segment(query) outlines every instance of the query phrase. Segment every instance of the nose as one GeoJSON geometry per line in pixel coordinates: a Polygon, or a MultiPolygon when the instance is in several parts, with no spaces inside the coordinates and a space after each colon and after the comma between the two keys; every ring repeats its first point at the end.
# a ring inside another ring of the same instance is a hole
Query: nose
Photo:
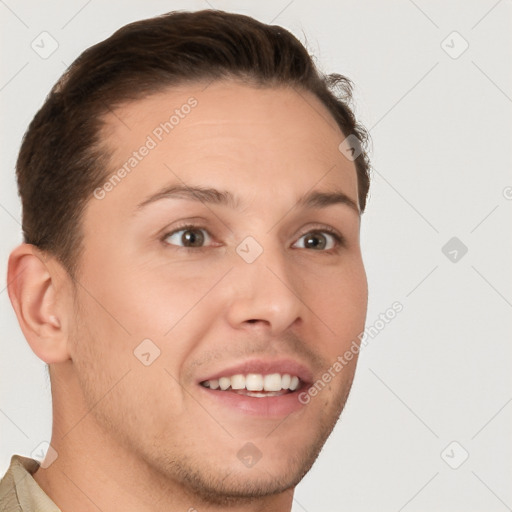
{"type": "Polygon", "coordinates": [[[283,332],[295,324],[301,324],[305,305],[299,294],[300,282],[301,277],[286,260],[282,250],[266,248],[256,261],[249,263],[243,260],[239,255],[235,254],[235,267],[231,273],[230,278],[227,314],[228,321],[233,328],[238,329],[264,330],[266,334],[274,336],[283,332]]]}

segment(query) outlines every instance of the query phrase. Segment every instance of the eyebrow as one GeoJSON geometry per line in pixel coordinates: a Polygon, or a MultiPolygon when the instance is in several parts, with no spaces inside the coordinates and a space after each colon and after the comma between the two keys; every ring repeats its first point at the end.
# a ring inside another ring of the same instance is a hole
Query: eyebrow
{"type": "MultiPolygon", "coordinates": [[[[199,201],[199,202],[225,206],[235,209],[239,209],[241,204],[240,199],[234,196],[231,192],[217,189],[198,186],[176,185],[171,185],[148,197],[138,204],[135,211],[139,212],[147,206],[163,199],[182,199],[199,201]]],[[[360,211],[358,205],[355,201],[342,191],[338,190],[330,191],[320,191],[316,190],[305,194],[297,201],[296,206],[303,208],[319,209],[338,204],[345,205],[360,215],[360,211]]]]}

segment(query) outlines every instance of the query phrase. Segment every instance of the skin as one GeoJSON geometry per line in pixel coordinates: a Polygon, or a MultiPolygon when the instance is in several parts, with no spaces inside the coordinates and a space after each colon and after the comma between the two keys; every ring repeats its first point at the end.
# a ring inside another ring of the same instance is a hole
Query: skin
{"type": "Polygon", "coordinates": [[[340,415],[352,383],[357,356],[306,406],[284,418],[255,417],[203,398],[196,378],[252,357],[289,357],[308,365],[316,381],[364,330],[367,304],[367,282],[359,244],[360,215],[344,203],[309,209],[295,207],[300,196],[311,191],[341,190],[357,204],[358,193],[355,165],[337,150],[344,137],[329,113],[312,94],[287,88],[255,88],[231,81],[174,88],[129,104],[105,118],[104,141],[111,155],[110,177],[154,129],[193,95],[199,104],[102,200],[91,197],[83,217],[84,243],[77,280],[73,281],[56,259],[24,243],[13,251],[9,261],[9,294],[24,334],[38,357],[50,364],[54,415],[51,444],[59,456],[47,469],[40,468],[33,477],[63,511],[123,510],[127,512],[191,510],[290,510],[295,486],[308,471],[340,415]],[[231,191],[240,201],[239,208],[181,198],[157,200],[136,213],[137,205],[166,185],[185,183],[231,191]],[[193,223],[209,232],[203,249],[184,249],[181,234],[163,238],[184,223],[193,223]],[[160,349],[160,356],[149,366],[142,365],[132,351],[148,337],[160,349]],[[251,235],[264,252],[250,265],[237,254],[236,246],[251,235]],[[309,238],[332,245],[333,239],[322,231],[326,227],[340,232],[347,243],[324,250],[303,245],[309,238]],[[261,460],[247,468],[236,454],[249,441],[261,452],[261,460]]]}

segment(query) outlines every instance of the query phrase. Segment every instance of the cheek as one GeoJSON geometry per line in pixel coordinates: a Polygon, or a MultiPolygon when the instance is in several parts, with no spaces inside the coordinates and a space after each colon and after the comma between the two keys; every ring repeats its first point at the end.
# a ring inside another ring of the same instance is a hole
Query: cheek
{"type": "MultiPolygon", "coordinates": [[[[75,344],[72,356],[77,378],[87,410],[93,411],[93,417],[101,424],[109,428],[114,427],[120,435],[127,438],[143,429],[148,432],[158,431],[180,416],[184,406],[179,371],[185,355],[172,346],[173,339],[169,336],[162,336],[160,326],[142,325],[139,330],[133,328],[136,324],[132,321],[129,334],[123,329],[118,321],[123,317],[115,318],[89,296],[81,297],[81,306],[74,335],[75,344]],[[172,348],[172,358],[168,355],[172,348]]],[[[128,307],[132,307],[124,298],[124,304],[128,307]]]]}
{"type": "MultiPolygon", "coordinates": [[[[80,332],[80,342],[87,345],[78,350],[77,356],[91,367],[101,369],[102,375],[108,376],[100,388],[106,388],[128,369],[140,378],[141,390],[159,389],[163,384],[168,383],[167,393],[175,402],[182,399],[177,380],[181,379],[182,366],[196,346],[206,334],[216,311],[210,302],[202,300],[219,278],[219,272],[212,271],[212,266],[198,266],[195,270],[162,265],[158,268],[142,265],[137,268],[125,268],[121,265],[111,266],[104,265],[99,272],[90,273],[87,282],[87,293],[83,289],[80,295],[82,332],[80,332]]],[[[140,390],[134,389],[134,399],[140,390]]]]}
{"type": "MultiPolygon", "coordinates": [[[[155,264],[151,262],[130,266],[119,260],[115,261],[104,261],[103,265],[94,272],[90,271],[86,286],[90,294],[84,298],[88,304],[90,318],[96,318],[98,326],[112,333],[117,332],[121,335],[128,336],[133,339],[140,339],[163,336],[170,331],[205,294],[218,277],[218,273],[213,272],[204,266],[188,265],[155,264]]],[[[132,261],[126,257],[125,262],[132,261]]]]}
{"type": "Polygon", "coordinates": [[[353,340],[358,340],[358,335],[364,331],[367,309],[368,292],[366,275],[363,264],[359,262],[349,267],[340,267],[338,271],[334,270],[319,283],[317,282],[315,287],[310,288],[311,304],[316,306],[311,308],[325,324],[327,332],[335,335],[329,338],[333,340],[329,347],[329,351],[334,354],[338,354],[351,344],[353,340]]]}

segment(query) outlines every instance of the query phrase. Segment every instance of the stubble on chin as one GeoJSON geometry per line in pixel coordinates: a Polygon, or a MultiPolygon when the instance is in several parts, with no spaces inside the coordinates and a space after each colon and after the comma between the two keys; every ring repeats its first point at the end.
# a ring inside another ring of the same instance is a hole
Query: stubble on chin
{"type": "MultiPolygon", "coordinates": [[[[222,469],[222,460],[217,463],[202,459],[196,455],[184,455],[171,460],[160,459],[158,465],[165,468],[164,472],[177,482],[192,499],[217,506],[233,507],[251,503],[256,499],[264,499],[283,493],[292,491],[309,471],[317,459],[324,445],[337,423],[345,406],[351,388],[354,374],[352,374],[347,382],[318,409],[323,413],[318,419],[314,437],[305,440],[302,447],[294,446],[293,453],[283,454],[287,462],[274,470],[258,463],[251,468],[244,468],[238,459],[235,464],[240,464],[240,469],[234,469],[229,464],[226,469],[222,469]]],[[[286,420],[270,435],[277,435],[279,429],[286,428],[286,420]]],[[[321,393],[311,401],[325,399],[321,393]]]]}

